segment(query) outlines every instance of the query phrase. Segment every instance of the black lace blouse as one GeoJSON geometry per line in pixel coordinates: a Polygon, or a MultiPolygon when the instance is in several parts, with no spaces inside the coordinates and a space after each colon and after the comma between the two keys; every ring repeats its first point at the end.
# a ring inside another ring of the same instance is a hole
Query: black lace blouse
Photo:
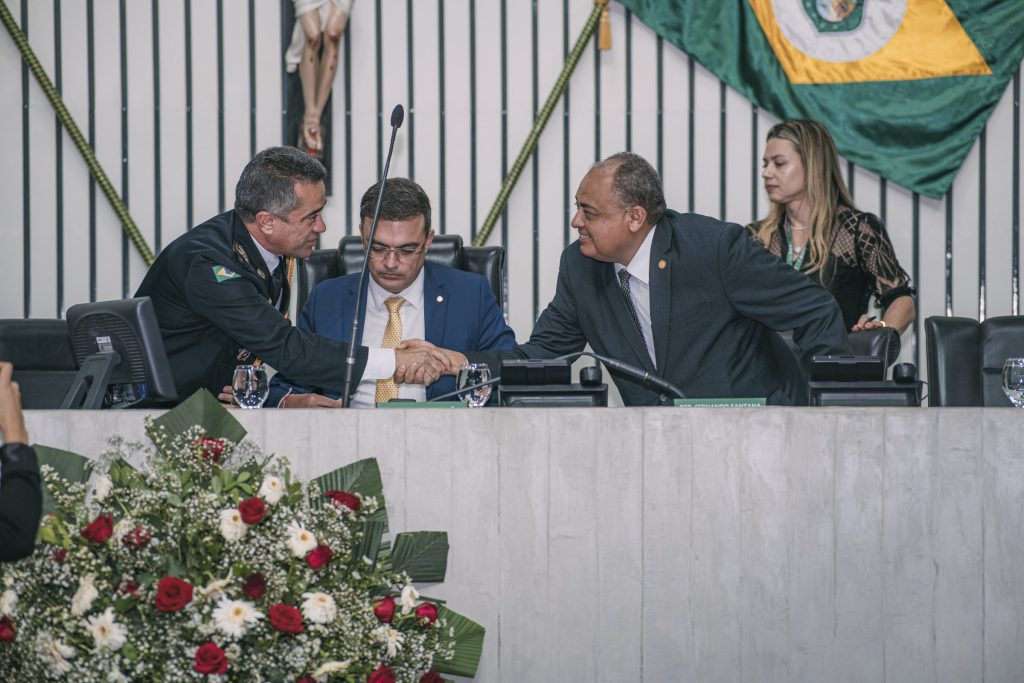
{"type": "MultiPolygon", "coordinates": [[[[868,311],[871,296],[875,295],[878,305],[884,309],[898,297],[916,294],[910,283],[910,279],[897,260],[894,249],[883,224],[876,216],[847,207],[841,207],[838,214],[839,225],[834,234],[829,259],[822,273],[816,272],[808,276],[822,283],[833,295],[839,304],[847,331],[868,311]]],[[[782,259],[788,249],[783,220],[778,229],[772,236],[768,249],[782,259]]],[[[749,224],[748,229],[756,239],[757,224],[749,224]]],[[[801,270],[807,271],[807,263],[801,270]]]]}

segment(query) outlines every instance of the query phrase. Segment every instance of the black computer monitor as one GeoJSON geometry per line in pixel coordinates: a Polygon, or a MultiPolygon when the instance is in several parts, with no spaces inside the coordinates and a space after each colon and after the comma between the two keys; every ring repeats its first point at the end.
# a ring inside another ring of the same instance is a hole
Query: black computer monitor
{"type": "Polygon", "coordinates": [[[73,352],[80,370],[60,407],[88,409],[140,407],[175,401],[177,394],[151,300],[147,297],[81,304],[72,307],[66,312],[73,352]]]}

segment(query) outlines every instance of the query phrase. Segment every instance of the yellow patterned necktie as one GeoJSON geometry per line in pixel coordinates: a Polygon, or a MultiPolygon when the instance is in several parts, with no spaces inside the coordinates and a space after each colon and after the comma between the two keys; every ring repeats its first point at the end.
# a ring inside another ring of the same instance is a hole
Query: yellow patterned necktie
{"type": "MultiPolygon", "coordinates": [[[[388,310],[388,319],[381,344],[382,348],[397,348],[402,339],[402,323],[399,313],[399,309],[405,302],[404,298],[397,296],[392,296],[385,300],[385,304],[388,310]]],[[[375,403],[385,403],[398,396],[398,388],[393,378],[389,377],[377,381],[375,396],[375,403]]]]}

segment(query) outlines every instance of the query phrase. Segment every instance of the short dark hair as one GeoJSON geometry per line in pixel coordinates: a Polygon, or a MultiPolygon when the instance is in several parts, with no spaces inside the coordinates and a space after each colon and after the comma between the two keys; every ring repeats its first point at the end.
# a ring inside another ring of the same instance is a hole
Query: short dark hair
{"type": "Polygon", "coordinates": [[[666,207],[661,181],[656,170],[641,156],[627,152],[620,152],[609,157],[599,163],[597,167],[615,165],[612,186],[616,198],[623,209],[637,205],[643,207],[647,213],[649,222],[653,225],[657,223],[665,213],[666,207]]]}
{"type": "Polygon", "coordinates": [[[269,147],[258,153],[245,167],[236,185],[234,211],[243,222],[252,222],[261,210],[283,217],[295,209],[299,202],[294,190],[295,182],[314,183],[325,181],[327,172],[321,161],[294,147],[269,147]]]}
{"type": "MultiPolygon", "coordinates": [[[[431,225],[431,207],[429,198],[421,186],[415,182],[406,178],[397,177],[386,180],[384,193],[381,205],[380,218],[389,221],[400,221],[424,215],[424,233],[429,232],[431,225]]],[[[372,218],[375,209],[379,191],[379,183],[375,183],[363,195],[360,202],[360,225],[366,218],[372,218]]]]}

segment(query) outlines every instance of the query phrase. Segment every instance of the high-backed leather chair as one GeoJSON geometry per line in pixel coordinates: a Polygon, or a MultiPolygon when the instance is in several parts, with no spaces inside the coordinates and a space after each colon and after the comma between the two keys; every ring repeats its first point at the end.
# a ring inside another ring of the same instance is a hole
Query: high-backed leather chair
{"type": "Polygon", "coordinates": [[[14,366],[13,379],[19,383],[22,405],[26,409],[55,409],[59,407],[78,370],[72,349],[69,329],[66,320],[48,319],[10,319],[0,321],[0,360],[11,362],[14,366]]]}
{"type": "MultiPolygon", "coordinates": [[[[505,249],[500,246],[464,246],[460,235],[436,235],[426,255],[426,260],[432,263],[479,274],[487,279],[496,298],[500,310],[504,306],[504,275],[505,249]]],[[[360,271],[364,252],[360,236],[347,236],[340,240],[338,249],[323,249],[316,251],[308,258],[298,262],[298,298],[294,319],[298,318],[313,287],[326,279],[360,271]]]]}
{"type": "Polygon", "coordinates": [[[873,356],[882,358],[886,368],[893,364],[898,357],[901,349],[901,338],[895,329],[887,327],[852,332],[848,333],[848,340],[854,355],[863,356],[873,356]]]}
{"type": "Polygon", "coordinates": [[[1006,316],[989,318],[982,323],[970,318],[934,316],[925,320],[929,406],[1011,406],[1002,389],[1002,369],[1005,359],[1011,357],[1024,357],[1024,316],[1006,316]]]}

